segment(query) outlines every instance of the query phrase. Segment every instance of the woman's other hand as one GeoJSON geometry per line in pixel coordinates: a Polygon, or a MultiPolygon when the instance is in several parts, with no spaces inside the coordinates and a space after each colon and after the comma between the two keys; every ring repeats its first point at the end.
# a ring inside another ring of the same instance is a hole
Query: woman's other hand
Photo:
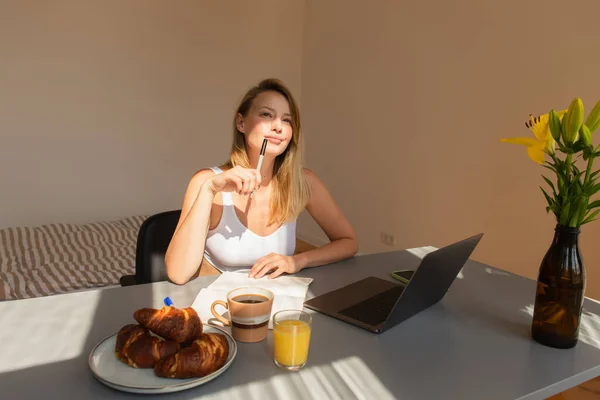
{"type": "Polygon", "coordinates": [[[268,278],[270,279],[275,278],[285,272],[289,274],[293,274],[299,271],[300,269],[293,256],[285,256],[280,254],[272,253],[259,259],[251,269],[249,273],[249,278],[260,278],[270,272],[268,278]]]}

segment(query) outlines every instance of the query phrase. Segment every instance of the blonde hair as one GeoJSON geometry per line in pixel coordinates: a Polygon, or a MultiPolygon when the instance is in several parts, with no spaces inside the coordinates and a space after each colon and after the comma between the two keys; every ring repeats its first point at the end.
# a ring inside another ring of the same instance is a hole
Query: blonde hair
{"type": "Polygon", "coordinates": [[[236,119],[238,113],[245,117],[250,109],[253,101],[260,93],[271,91],[277,92],[286,98],[290,108],[292,131],[292,138],[284,152],[275,158],[270,206],[270,215],[269,224],[276,223],[283,223],[297,217],[307,204],[310,196],[310,187],[303,173],[302,158],[302,137],[299,108],[289,89],[278,79],[271,78],[263,80],[257,85],[248,90],[238,106],[234,115],[233,126],[233,142],[229,159],[223,167],[230,168],[237,166],[251,168],[246,150],[245,137],[237,128],[236,119]]]}

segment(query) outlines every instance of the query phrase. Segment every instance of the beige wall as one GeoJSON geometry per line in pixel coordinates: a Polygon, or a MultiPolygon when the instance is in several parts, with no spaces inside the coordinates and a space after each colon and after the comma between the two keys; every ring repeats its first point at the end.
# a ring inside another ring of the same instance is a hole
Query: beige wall
{"type": "MultiPolygon", "coordinates": [[[[304,124],[307,135],[307,164],[320,174],[358,231],[362,253],[391,250],[379,242],[381,230],[396,235],[396,249],[429,244],[441,246],[483,230],[485,235],[473,258],[533,278],[553,236],[554,220],[545,213],[545,203],[538,186],[543,183],[540,174],[545,171],[527,158],[524,149],[497,142],[504,136],[530,135],[524,123],[530,113],[546,113],[551,107],[567,107],[572,98],[579,95],[590,108],[600,99],[600,54],[596,50],[598,41],[597,16],[600,12],[600,3],[594,0],[565,2],[556,0],[484,2],[476,0],[462,0],[450,2],[383,1],[357,2],[312,0],[306,5],[302,81],[304,124]]],[[[600,235],[600,221],[584,227],[581,243],[589,277],[588,296],[600,297],[600,249],[592,247],[600,235]]],[[[304,215],[298,227],[305,237],[324,239],[323,233],[304,215]]]]}
{"type": "MultiPolygon", "coordinates": [[[[0,227],[59,221],[89,221],[179,208],[188,178],[198,168],[221,163],[230,148],[230,116],[244,89],[266,75],[284,79],[301,100],[307,141],[306,163],[321,175],[359,233],[362,253],[391,250],[378,241],[382,230],[396,235],[396,248],[445,244],[483,230],[486,234],[474,258],[533,278],[552,237],[553,219],[544,213],[544,203],[538,187],[542,170],[527,159],[523,149],[498,143],[500,137],[529,134],[523,124],[529,113],[544,113],[551,107],[566,107],[573,96],[581,96],[588,106],[600,98],[600,54],[594,51],[598,38],[595,17],[600,10],[597,0],[570,2],[571,11],[555,0],[525,2],[510,0],[500,3],[469,0],[431,3],[375,1],[355,2],[280,0],[209,2],[116,1],[86,2],[59,0],[50,2],[0,0],[0,227]],[[559,28],[552,28],[552,20],[561,20],[559,28]]],[[[590,278],[588,294],[600,297],[600,251],[591,247],[600,230],[600,222],[584,227],[581,245],[590,278]]],[[[317,242],[325,238],[319,228],[304,214],[299,223],[299,235],[317,242]]]]}
{"type": "Polygon", "coordinates": [[[227,156],[231,141],[231,121],[235,105],[249,86],[268,76],[283,78],[300,98],[303,16],[304,2],[296,0],[224,1],[77,1],[59,0],[51,1],[0,0],[0,227],[37,224],[53,221],[85,221],[107,219],[180,207],[188,179],[197,169],[221,163],[227,156]]]}

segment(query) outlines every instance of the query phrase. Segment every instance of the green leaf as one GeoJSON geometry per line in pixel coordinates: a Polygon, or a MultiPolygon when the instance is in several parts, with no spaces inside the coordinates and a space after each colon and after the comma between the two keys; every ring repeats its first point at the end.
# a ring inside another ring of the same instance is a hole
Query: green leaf
{"type": "Polygon", "coordinates": [[[592,196],[597,192],[600,190],[600,184],[595,184],[591,189],[588,195],[591,197],[592,196]]]}
{"type": "Polygon", "coordinates": [[[564,179],[561,174],[557,175],[558,181],[558,185],[559,193],[564,193],[565,191],[565,184],[564,179]]]}
{"type": "Polygon", "coordinates": [[[582,223],[582,225],[593,221],[596,216],[600,213],[600,209],[595,211],[586,218],[582,223]]]}
{"type": "Polygon", "coordinates": [[[554,215],[558,220],[559,216],[559,211],[557,205],[556,207],[556,203],[555,202],[552,206],[548,206],[546,207],[546,211],[548,214],[551,210],[552,211],[554,215]]]}
{"type": "Polygon", "coordinates": [[[551,198],[546,192],[543,188],[540,187],[549,206],[551,206],[553,204],[553,200],[551,198]]]}
{"type": "Polygon", "coordinates": [[[588,205],[588,210],[590,210],[594,208],[600,207],[600,200],[597,200],[593,202],[588,205]]]}
{"type": "Polygon", "coordinates": [[[559,159],[556,154],[556,153],[551,155],[552,159],[555,163],[556,164],[550,164],[553,165],[556,167],[559,167],[563,162],[563,161],[559,159]]]}
{"type": "Polygon", "coordinates": [[[543,174],[542,177],[551,188],[553,192],[554,196],[556,196],[556,192],[554,184],[546,177],[543,174]]]}
{"type": "Polygon", "coordinates": [[[569,219],[569,215],[570,207],[571,203],[567,201],[565,205],[562,210],[560,220],[560,224],[563,225],[567,225],[569,219]]]}
{"type": "Polygon", "coordinates": [[[542,166],[552,171],[556,174],[558,174],[558,172],[556,168],[553,164],[550,164],[550,163],[546,161],[546,163],[548,163],[548,165],[544,165],[542,166]]]}
{"type": "Polygon", "coordinates": [[[584,190],[587,194],[591,188],[596,184],[596,173],[591,173],[586,179],[584,186],[584,190]]]}
{"type": "Polygon", "coordinates": [[[585,201],[582,207],[582,211],[580,216],[579,225],[582,223],[589,211],[589,197],[587,197],[586,196],[585,201]]]}
{"type": "Polygon", "coordinates": [[[590,175],[590,180],[594,179],[600,172],[600,170],[598,170],[594,172],[590,175]]]}
{"type": "Polygon", "coordinates": [[[571,217],[569,221],[569,226],[572,227],[576,227],[578,224],[580,212],[579,209],[576,209],[576,210],[571,217]]]}
{"type": "Polygon", "coordinates": [[[589,199],[589,198],[584,196],[579,199],[579,201],[577,211],[574,215],[574,219],[571,226],[575,227],[579,226],[584,219],[587,212],[587,206],[589,199]]]}
{"type": "Polygon", "coordinates": [[[559,143],[558,148],[562,153],[567,154],[573,154],[576,152],[570,148],[565,147],[559,143]]]}
{"type": "MultiPolygon", "coordinates": [[[[580,140],[578,138],[578,140],[575,144],[571,146],[571,150],[572,149],[574,154],[580,152],[586,148],[585,144],[580,140]]],[[[580,139],[581,138],[581,134],[579,132],[581,132],[581,127],[579,131],[578,134],[580,139]]]]}
{"type": "Polygon", "coordinates": [[[591,190],[594,186],[595,185],[595,181],[594,179],[590,179],[587,183],[585,183],[583,188],[585,193],[589,194],[591,190]]]}
{"type": "Polygon", "coordinates": [[[585,171],[582,171],[573,165],[573,182],[580,181],[581,177],[585,174],[585,171]]]}
{"type": "Polygon", "coordinates": [[[570,183],[567,189],[567,194],[571,194],[572,195],[574,193],[578,195],[582,193],[582,188],[580,178],[583,173],[584,172],[579,172],[570,183]]]}
{"type": "Polygon", "coordinates": [[[588,161],[589,158],[592,154],[592,150],[588,148],[587,148],[583,150],[583,159],[584,161],[588,161]]]}

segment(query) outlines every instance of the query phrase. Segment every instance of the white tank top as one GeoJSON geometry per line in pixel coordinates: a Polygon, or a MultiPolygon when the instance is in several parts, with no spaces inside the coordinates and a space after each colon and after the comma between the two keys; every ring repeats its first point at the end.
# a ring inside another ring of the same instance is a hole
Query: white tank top
{"type": "MultiPolygon", "coordinates": [[[[230,192],[222,192],[223,205],[222,216],[216,228],[208,231],[204,252],[206,260],[220,271],[238,271],[242,269],[250,269],[260,257],[273,253],[290,256],[294,254],[296,243],[296,219],[286,222],[270,235],[262,236],[256,234],[245,226],[239,219],[236,213],[230,192]]],[[[223,171],[217,167],[210,168],[217,174],[223,171]]]]}

